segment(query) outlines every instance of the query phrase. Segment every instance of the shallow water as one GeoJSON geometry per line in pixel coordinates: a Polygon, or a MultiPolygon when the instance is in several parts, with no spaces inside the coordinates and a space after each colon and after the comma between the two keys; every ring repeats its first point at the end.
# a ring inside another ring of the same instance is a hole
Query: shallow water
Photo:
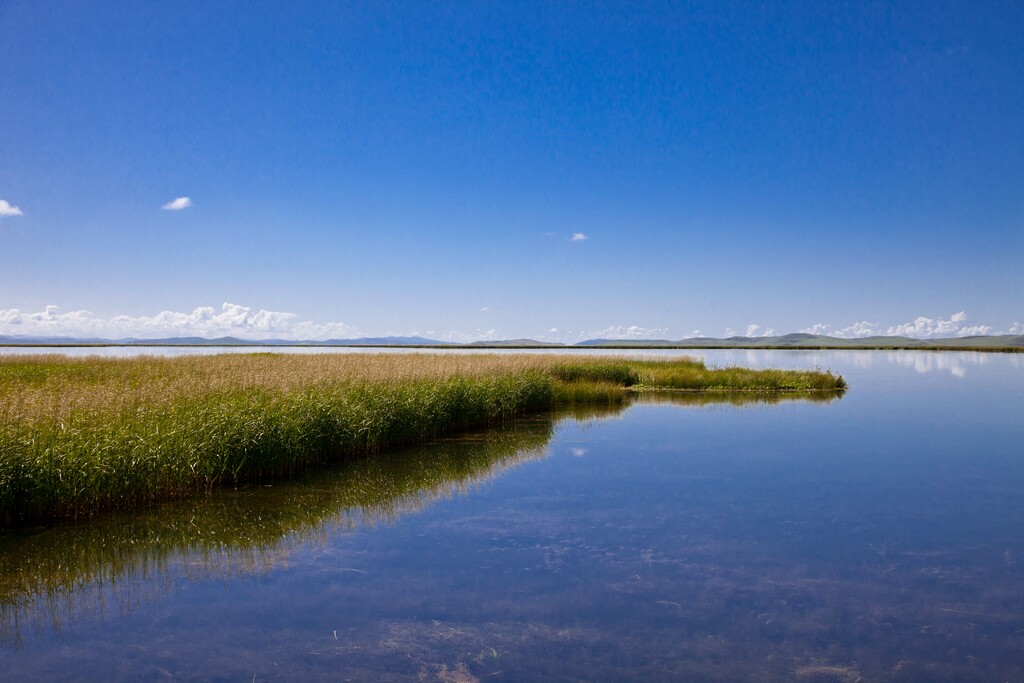
{"type": "Polygon", "coordinates": [[[831,368],[845,375],[852,389],[831,402],[641,402],[611,413],[529,419],[511,427],[312,474],[299,482],[225,493],[144,513],[0,535],[0,680],[79,679],[598,680],[1022,680],[1024,673],[1024,373],[1020,357],[987,353],[700,351],[710,364],[831,368]]]}

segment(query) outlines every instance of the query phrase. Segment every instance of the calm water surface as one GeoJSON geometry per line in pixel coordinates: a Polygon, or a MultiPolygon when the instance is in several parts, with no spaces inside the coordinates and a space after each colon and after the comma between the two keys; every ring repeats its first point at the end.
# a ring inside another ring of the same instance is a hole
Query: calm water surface
{"type": "Polygon", "coordinates": [[[133,515],[0,535],[0,680],[561,680],[1024,680],[1024,357],[981,353],[701,351],[710,364],[832,368],[847,377],[852,390],[833,402],[639,402],[622,410],[526,420],[516,426],[312,474],[302,481],[230,492],[133,515]]]}

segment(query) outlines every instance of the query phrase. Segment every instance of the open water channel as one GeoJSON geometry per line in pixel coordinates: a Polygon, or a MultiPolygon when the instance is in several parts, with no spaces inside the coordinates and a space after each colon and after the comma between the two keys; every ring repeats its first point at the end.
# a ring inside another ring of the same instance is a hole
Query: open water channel
{"type": "Polygon", "coordinates": [[[918,352],[698,351],[710,364],[829,368],[846,376],[851,390],[834,401],[647,399],[618,410],[531,418],[512,426],[313,473],[297,481],[235,491],[79,524],[0,533],[0,680],[434,680],[439,681],[650,680],[1024,680],[1024,355],[918,352]]]}

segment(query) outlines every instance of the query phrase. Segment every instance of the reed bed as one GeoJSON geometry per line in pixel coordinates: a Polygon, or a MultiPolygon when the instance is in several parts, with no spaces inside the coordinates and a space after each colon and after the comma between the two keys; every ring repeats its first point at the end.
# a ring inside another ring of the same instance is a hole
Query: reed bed
{"type": "Polygon", "coordinates": [[[19,643],[23,632],[50,628],[59,630],[62,623],[115,610],[127,611],[148,599],[147,592],[168,590],[186,576],[193,580],[251,575],[287,562],[291,549],[338,530],[390,522],[441,499],[454,497],[518,464],[541,457],[554,429],[554,419],[544,416],[433,443],[429,446],[401,449],[372,458],[354,459],[328,471],[308,472],[289,482],[269,487],[256,486],[224,496],[204,495],[117,515],[98,515],[87,524],[60,525],[34,533],[0,534],[0,646],[19,643]]]}
{"type": "Polygon", "coordinates": [[[623,402],[631,391],[666,389],[691,391],[836,392],[846,388],[843,379],[830,373],[733,368],[711,369],[692,359],[638,360],[611,357],[569,358],[557,355],[351,354],[327,355],[232,354],[181,358],[75,359],[59,356],[0,358],[0,523],[7,526],[45,517],[78,517],[102,510],[130,508],[223,485],[288,476],[309,467],[487,425],[506,423],[518,416],[564,405],[623,402]]]}

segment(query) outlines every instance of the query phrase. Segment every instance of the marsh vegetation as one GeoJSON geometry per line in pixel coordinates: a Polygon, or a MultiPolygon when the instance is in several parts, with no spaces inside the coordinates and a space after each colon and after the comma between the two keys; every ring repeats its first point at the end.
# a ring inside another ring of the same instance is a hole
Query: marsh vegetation
{"type": "MultiPolygon", "coordinates": [[[[235,491],[158,504],[149,509],[99,515],[85,523],[72,523],[0,536],[0,644],[18,644],[26,630],[57,628],[70,620],[103,613],[108,605],[123,613],[155,597],[184,577],[195,581],[258,574],[286,564],[291,548],[328,533],[391,522],[439,499],[455,496],[519,463],[542,456],[556,420],[540,417],[419,447],[412,447],[375,457],[354,458],[335,467],[305,473],[285,485],[244,487],[235,491]],[[140,584],[158,588],[140,591],[140,584]]],[[[592,410],[577,413],[578,420],[595,415],[592,410]]]]}
{"type": "Polygon", "coordinates": [[[555,355],[449,355],[413,354],[295,356],[256,354],[181,358],[73,359],[58,356],[0,358],[0,523],[11,525],[46,517],[76,517],[110,509],[125,509],[222,485],[264,481],[328,463],[488,425],[503,424],[519,416],[563,406],[622,403],[634,392],[670,390],[691,392],[832,395],[845,389],[845,380],[828,372],[709,368],[694,359],[637,360],[609,357],[578,359],[555,355]]]}
{"type": "MultiPolygon", "coordinates": [[[[507,424],[368,457],[355,457],[274,485],[253,485],[155,504],[145,509],[96,515],[88,520],[0,533],[0,645],[19,645],[26,633],[62,628],[81,619],[115,612],[126,614],[161,597],[182,581],[225,580],[268,572],[286,566],[293,549],[339,533],[393,523],[436,502],[461,495],[519,465],[545,457],[557,424],[568,421],[582,425],[624,413],[626,403],[607,405],[575,404],[507,424]]],[[[774,404],[794,400],[830,401],[832,395],[684,393],[658,392],[642,395],[632,402],[666,404],[688,408],[774,404]]]]}
{"type": "Polygon", "coordinates": [[[686,679],[707,680],[1021,680],[1023,484],[1020,366],[1015,357],[984,356],[951,368],[934,364],[935,354],[896,354],[763,352],[712,356],[716,363],[840,368],[858,389],[837,400],[839,393],[787,391],[627,391],[619,402],[578,401],[481,428],[308,468],[286,481],[249,482],[86,518],[0,530],[0,676],[3,680],[88,679],[212,678],[260,680],[299,670],[308,677],[362,680],[686,679]]]}

